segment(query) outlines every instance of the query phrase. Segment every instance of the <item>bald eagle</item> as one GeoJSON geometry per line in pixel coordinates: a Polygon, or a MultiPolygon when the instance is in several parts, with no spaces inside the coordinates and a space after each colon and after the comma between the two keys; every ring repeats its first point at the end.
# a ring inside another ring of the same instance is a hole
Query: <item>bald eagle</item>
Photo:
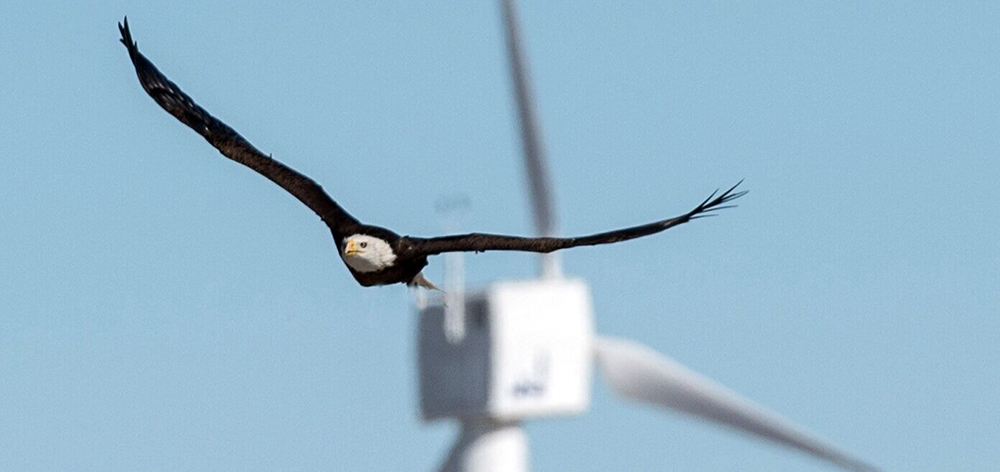
{"type": "Polygon", "coordinates": [[[730,206],[725,204],[743,195],[745,191],[735,191],[738,183],[721,194],[716,191],[692,210],[682,215],[642,225],[580,237],[563,238],[547,237],[534,238],[476,233],[429,238],[402,236],[387,229],[362,223],[342,208],[314,181],[260,151],[229,126],[212,116],[169,80],[139,51],[131,35],[126,18],[119,26],[121,41],[126,47],[143,89],[165,110],[201,135],[225,156],[250,168],[279,185],[315,212],[330,229],[340,256],[356,280],[364,287],[399,283],[436,289],[421,273],[429,256],[447,252],[522,251],[545,253],[573,247],[614,243],[657,233],[730,206]]]}

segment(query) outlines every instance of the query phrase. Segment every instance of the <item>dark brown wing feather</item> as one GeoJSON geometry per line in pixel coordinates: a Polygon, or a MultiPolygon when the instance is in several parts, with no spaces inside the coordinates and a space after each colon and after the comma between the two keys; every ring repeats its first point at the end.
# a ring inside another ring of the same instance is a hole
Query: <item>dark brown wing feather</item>
{"type": "Polygon", "coordinates": [[[342,236],[360,223],[327,195],[317,183],[258,150],[234,130],[199,106],[175,84],[169,80],[144,56],[138,51],[136,42],[132,38],[126,18],[124,24],[119,23],[122,43],[126,46],[140,82],[145,91],[163,108],[182,122],[200,134],[225,156],[254,170],[279,185],[318,214],[337,236],[342,236]]]}
{"type": "Polygon", "coordinates": [[[523,251],[545,253],[578,246],[587,246],[613,243],[654,234],[701,217],[711,216],[710,212],[733,207],[725,204],[746,194],[746,191],[733,192],[742,181],[718,196],[716,191],[697,207],[685,214],[672,218],[651,223],[582,237],[564,238],[533,238],[476,233],[432,238],[405,238],[412,252],[424,256],[450,252],[472,251],[476,252],[500,250],[505,251],[523,251]]]}

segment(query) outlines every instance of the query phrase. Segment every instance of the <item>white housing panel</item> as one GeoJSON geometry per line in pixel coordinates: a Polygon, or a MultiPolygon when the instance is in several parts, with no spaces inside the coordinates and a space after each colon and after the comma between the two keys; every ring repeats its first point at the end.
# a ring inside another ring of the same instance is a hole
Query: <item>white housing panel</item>
{"type": "Polygon", "coordinates": [[[593,328],[591,299],[588,287],[580,280],[556,279],[496,283],[483,292],[466,296],[465,338],[448,340],[443,329],[443,306],[430,306],[421,312],[419,332],[419,360],[421,408],[425,418],[456,417],[484,417],[503,420],[580,413],[590,404],[593,328]]]}

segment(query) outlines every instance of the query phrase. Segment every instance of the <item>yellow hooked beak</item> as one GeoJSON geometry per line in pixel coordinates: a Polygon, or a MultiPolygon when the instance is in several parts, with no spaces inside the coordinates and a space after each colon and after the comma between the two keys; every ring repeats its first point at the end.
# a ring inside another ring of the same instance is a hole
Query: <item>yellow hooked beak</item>
{"type": "Polygon", "coordinates": [[[346,243],[345,250],[345,256],[350,257],[356,256],[360,252],[358,248],[356,243],[352,240],[346,243]]]}

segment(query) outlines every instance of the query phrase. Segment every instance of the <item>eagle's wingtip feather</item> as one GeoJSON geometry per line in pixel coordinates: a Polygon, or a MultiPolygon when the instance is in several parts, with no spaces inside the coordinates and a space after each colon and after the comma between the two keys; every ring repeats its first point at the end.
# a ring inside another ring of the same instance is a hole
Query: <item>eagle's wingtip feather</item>
{"type": "Polygon", "coordinates": [[[125,16],[122,22],[118,23],[119,30],[121,35],[120,42],[125,45],[127,49],[131,52],[133,49],[137,49],[137,43],[132,39],[127,19],[127,16],[125,16]]]}

